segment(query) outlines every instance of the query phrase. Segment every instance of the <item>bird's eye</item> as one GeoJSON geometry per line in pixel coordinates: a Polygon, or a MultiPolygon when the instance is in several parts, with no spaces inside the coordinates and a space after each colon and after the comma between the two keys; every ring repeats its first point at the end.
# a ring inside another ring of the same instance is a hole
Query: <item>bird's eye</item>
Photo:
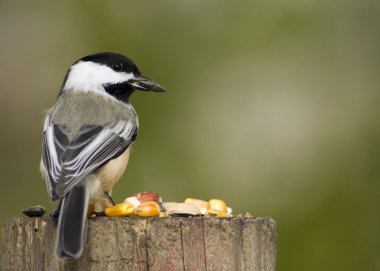
{"type": "Polygon", "coordinates": [[[113,69],[116,71],[121,71],[123,68],[123,64],[121,63],[116,63],[113,65],[113,69]]]}

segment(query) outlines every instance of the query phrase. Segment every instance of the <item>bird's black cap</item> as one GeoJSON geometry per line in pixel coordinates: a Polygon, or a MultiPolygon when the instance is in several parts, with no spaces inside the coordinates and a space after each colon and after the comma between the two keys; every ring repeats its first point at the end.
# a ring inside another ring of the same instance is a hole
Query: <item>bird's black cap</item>
{"type": "MultiPolygon", "coordinates": [[[[90,62],[106,66],[112,69],[116,72],[121,73],[133,74],[132,76],[126,77],[125,81],[115,82],[108,82],[102,83],[102,86],[107,93],[124,102],[128,102],[129,96],[136,90],[159,92],[163,92],[166,90],[157,83],[146,77],[141,75],[141,74],[135,63],[129,58],[123,55],[115,53],[109,52],[103,52],[86,56],[76,61],[72,66],[73,67],[77,64],[83,62],[90,62]]],[[[66,75],[59,95],[58,97],[64,92],[64,88],[67,81],[72,68],[71,67],[66,75]]]]}
{"type": "Polygon", "coordinates": [[[82,61],[89,61],[107,66],[118,72],[123,72],[132,73],[136,75],[140,75],[141,74],[138,68],[134,62],[129,58],[123,55],[111,52],[100,52],[102,53],[98,53],[86,56],[78,60],[76,63],[82,61]]]}

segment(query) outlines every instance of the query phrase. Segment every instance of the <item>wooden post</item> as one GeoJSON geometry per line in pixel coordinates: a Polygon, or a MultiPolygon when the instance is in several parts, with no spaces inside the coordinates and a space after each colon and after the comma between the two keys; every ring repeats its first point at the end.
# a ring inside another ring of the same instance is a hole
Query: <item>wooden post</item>
{"type": "Polygon", "coordinates": [[[235,270],[258,271],[275,271],[276,243],[275,221],[270,218],[207,218],[203,217],[181,218],[174,217],[156,218],[116,218],[98,217],[89,219],[89,227],[87,241],[84,253],[78,261],[70,263],[62,263],[56,260],[54,254],[54,246],[56,230],[56,220],[49,218],[7,218],[2,234],[1,257],[0,270],[34,270],[38,271],[71,270],[113,270],[142,270],[173,271],[178,270],[193,271],[231,271],[235,270]]]}

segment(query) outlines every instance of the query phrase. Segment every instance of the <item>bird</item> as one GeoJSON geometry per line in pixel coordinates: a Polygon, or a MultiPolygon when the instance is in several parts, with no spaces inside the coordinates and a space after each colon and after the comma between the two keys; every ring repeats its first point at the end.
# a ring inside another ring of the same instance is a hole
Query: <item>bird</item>
{"type": "Polygon", "coordinates": [[[59,201],[56,210],[52,212],[52,216],[58,216],[58,223],[55,250],[56,257],[64,262],[77,260],[82,255],[87,236],[87,212],[89,203],[93,204],[96,214],[104,213],[105,207],[115,205],[111,195],[113,185],[120,179],[124,172],[128,163],[132,144],[136,139],[139,126],[138,117],[130,102],[130,95],[136,91],[166,92],[161,85],[142,75],[135,63],[129,58],[121,54],[110,52],[103,52],[86,56],[73,63],[67,73],[55,103],[48,111],[44,121],[42,139],[42,154],[40,169],[45,180],[49,196],[52,201],[59,201]]]}

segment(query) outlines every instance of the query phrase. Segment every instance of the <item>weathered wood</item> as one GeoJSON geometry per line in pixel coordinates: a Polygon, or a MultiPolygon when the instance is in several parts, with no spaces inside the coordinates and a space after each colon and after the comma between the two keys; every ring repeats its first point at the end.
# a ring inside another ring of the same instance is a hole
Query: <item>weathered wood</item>
{"type": "Polygon", "coordinates": [[[206,271],[205,241],[204,236],[204,218],[200,217],[189,219],[183,218],[181,227],[182,231],[182,239],[183,255],[185,270],[193,270],[206,271]]]}
{"type": "Polygon", "coordinates": [[[44,270],[48,271],[61,270],[139,270],[143,271],[154,270],[217,271],[224,270],[275,271],[276,241],[275,221],[270,218],[243,218],[237,217],[224,219],[199,217],[187,218],[168,217],[164,218],[112,218],[103,217],[88,219],[89,227],[87,241],[83,255],[78,261],[70,263],[61,263],[54,258],[54,244],[57,225],[55,219],[47,218],[8,218],[2,232],[1,257],[0,270],[44,270]]]}

